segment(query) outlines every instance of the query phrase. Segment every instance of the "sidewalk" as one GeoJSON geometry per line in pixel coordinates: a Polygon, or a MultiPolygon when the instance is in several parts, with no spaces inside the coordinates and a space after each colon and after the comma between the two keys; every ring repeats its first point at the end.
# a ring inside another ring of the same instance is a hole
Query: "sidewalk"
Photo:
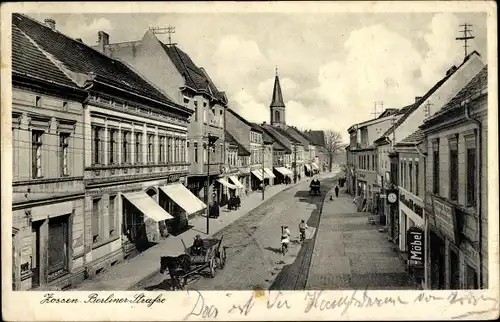
{"type": "MultiPolygon", "coordinates": [[[[177,236],[170,236],[144,252],[139,254],[133,258],[125,261],[100,274],[93,279],[86,280],[81,284],[72,290],[81,291],[102,290],[127,290],[145,278],[153,274],[160,268],[159,261],[161,256],[176,256],[185,252],[181,239],[189,246],[195,236],[199,234],[203,238],[207,238],[206,231],[206,215],[200,215],[190,220],[189,224],[195,227],[177,236]]],[[[210,218],[210,235],[214,234],[248,213],[262,203],[262,191],[254,191],[242,199],[241,206],[238,210],[229,212],[225,208],[221,208],[220,215],[217,219],[210,218]]],[[[278,193],[306,181],[310,178],[304,178],[295,184],[283,185],[267,186],[265,190],[265,201],[269,199],[278,193]]]]}
{"type": "MultiPolygon", "coordinates": [[[[397,252],[393,251],[393,245],[387,241],[386,235],[378,231],[377,226],[368,223],[368,212],[356,212],[356,208],[352,201],[352,197],[347,194],[340,193],[338,198],[334,198],[330,201],[329,196],[325,199],[318,229],[307,282],[306,289],[398,289],[411,289],[415,288],[397,252]]],[[[335,194],[332,190],[328,194],[335,194]]]]}

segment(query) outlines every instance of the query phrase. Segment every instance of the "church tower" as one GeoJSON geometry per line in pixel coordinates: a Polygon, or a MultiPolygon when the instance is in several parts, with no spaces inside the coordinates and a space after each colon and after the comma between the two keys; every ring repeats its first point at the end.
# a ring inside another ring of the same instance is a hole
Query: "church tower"
{"type": "Polygon", "coordinates": [[[276,69],[276,73],[273,91],[272,100],[270,105],[271,121],[271,125],[279,127],[285,127],[286,123],[285,110],[285,106],[282,94],[277,68],[276,69]]]}

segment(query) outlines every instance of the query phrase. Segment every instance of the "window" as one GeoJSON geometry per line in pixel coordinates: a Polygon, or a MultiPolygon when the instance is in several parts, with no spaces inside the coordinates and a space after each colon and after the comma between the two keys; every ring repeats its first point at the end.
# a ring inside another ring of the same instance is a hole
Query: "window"
{"type": "Polygon", "coordinates": [[[61,133],[59,137],[60,141],[60,162],[61,176],[67,176],[69,175],[68,166],[68,156],[69,138],[69,134],[65,133],[61,133]]]}
{"type": "Polygon", "coordinates": [[[153,163],[154,161],[154,136],[155,135],[151,134],[149,135],[148,136],[148,163],[153,163]]]}
{"type": "Polygon", "coordinates": [[[194,121],[198,121],[198,101],[195,100],[194,103],[194,121]]]}
{"type": "Polygon", "coordinates": [[[196,141],[194,144],[194,162],[197,163],[198,163],[198,144],[196,141]]]}
{"type": "Polygon", "coordinates": [[[92,212],[91,223],[92,233],[93,239],[93,243],[96,243],[100,241],[99,227],[100,215],[100,203],[101,199],[95,199],[91,202],[93,202],[92,212]]]}
{"type": "Polygon", "coordinates": [[[141,156],[142,158],[142,153],[141,149],[142,145],[142,134],[140,133],[135,133],[135,162],[138,164],[142,163],[141,156]]]}
{"type": "Polygon", "coordinates": [[[408,175],[409,187],[409,191],[413,193],[413,173],[412,162],[410,162],[408,166],[408,175]]]}
{"type": "Polygon", "coordinates": [[[415,193],[418,197],[420,195],[419,190],[419,164],[417,161],[415,164],[415,193]]]}
{"type": "Polygon", "coordinates": [[[466,265],[466,272],[465,276],[466,280],[466,289],[478,289],[478,283],[477,276],[476,272],[474,268],[468,265],[466,265]]]}
{"type": "Polygon", "coordinates": [[[40,96],[36,96],[35,99],[35,106],[37,107],[41,107],[41,98],[40,96]]]}
{"type": "Polygon", "coordinates": [[[222,163],[224,159],[224,145],[222,144],[220,144],[220,162],[222,163]]]}
{"type": "Polygon", "coordinates": [[[452,290],[456,290],[460,289],[460,276],[459,263],[459,259],[458,255],[454,250],[450,249],[450,287],[452,290]]]}
{"type": "Polygon", "coordinates": [[[221,108],[219,113],[220,115],[220,127],[223,127],[223,123],[224,119],[223,114],[223,109],[221,108]]]}
{"type": "Polygon", "coordinates": [[[129,132],[125,131],[123,131],[122,134],[122,163],[128,163],[129,161],[128,157],[129,151],[129,143],[130,145],[129,138],[129,132]]]}
{"type": "Polygon", "coordinates": [[[440,173],[439,164],[439,142],[438,140],[433,143],[433,193],[439,195],[439,171],[440,173]]]}
{"type": "Polygon", "coordinates": [[[42,177],[42,139],[43,131],[32,131],[32,170],[33,178],[38,178],[42,177]]]}
{"type": "Polygon", "coordinates": [[[92,150],[93,154],[92,161],[93,159],[93,164],[102,164],[103,162],[103,156],[101,152],[102,151],[103,143],[101,135],[102,137],[103,128],[98,126],[94,126],[93,128],[92,137],[93,135],[92,142],[92,150]]]}
{"type": "Polygon", "coordinates": [[[449,172],[450,192],[450,200],[458,200],[458,150],[457,139],[455,138],[455,139],[450,141],[450,168],[449,172]]]}
{"type": "Polygon", "coordinates": [[[165,157],[164,152],[165,154],[164,147],[165,136],[160,136],[159,139],[159,161],[160,163],[164,163],[165,161],[165,157]]]}
{"type": "Polygon", "coordinates": [[[189,100],[190,102],[189,98],[184,97],[184,105],[186,108],[189,104],[189,100]]]}
{"type": "Polygon", "coordinates": [[[190,163],[189,154],[189,150],[190,144],[188,140],[186,143],[186,157],[185,161],[186,163],[190,163]]]}
{"type": "Polygon", "coordinates": [[[115,225],[116,220],[115,219],[115,209],[116,195],[114,196],[110,196],[109,199],[108,213],[109,225],[109,236],[114,236],[116,228],[115,225]]]}
{"type": "Polygon", "coordinates": [[[467,180],[466,187],[467,191],[466,200],[467,206],[476,206],[476,183],[477,185],[476,178],[476,148],[468,148],[466,152],[466,158],[467,180]]]}
{"type": "Polygon", "coordinates": [[[204,146],[204,151],[203,162],[206,163],[207,163],[207,147],[205,143],[204,146]]]}
{"type": "Polygon", "coordinates": [[[207,120],[207,109],[206,105],[208,104],[204,103],[203,104],[203,122],[206,122],[207,120]]]}
{"type": "Polygon", "coordinates": [[[176,138],[174,138],[174,163],[178,163],[179,162],[179,158],[178,147],[179,149],[178,143],[178,139],[176,138]]]}
{"type": "Polygon", "coordinates": [[[48,268],[48,279],[52,280],[58,277],[63,272],[68,271],[68,251],[69,247],[68,220],[68,216],[59,216],[54,218],[49,218],[48,229],[48,268]]]}
{"type": "Polygon", "coordinates": [[[68,103],[69,102],[64,101],[62,104],[62,106],[64,111],[67,111],[68,103]]]}
{"type": "Polygon", "coordinates": [[[280,122],[280,115],[279,111],[275,111],[274,115],[275,117],[275,122],[280,122]]]}
{"type": "Polygon", "coordinates": [[[117,152],[116,143],[116,132],[118,132],[114,129],[109,129],[109,147],[108,145],[109,153],[109,164],[115,164],[117,160],[115,153],[117,152]]]}

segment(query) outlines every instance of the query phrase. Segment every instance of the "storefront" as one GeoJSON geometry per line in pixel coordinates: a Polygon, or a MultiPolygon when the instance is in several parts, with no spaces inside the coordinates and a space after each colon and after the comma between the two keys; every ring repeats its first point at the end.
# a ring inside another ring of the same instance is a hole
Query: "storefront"
{"type": "Polygon", "coordinates": [[[18,227],[13,232],[13,287],[18,290],[26,290],[49,287],[54,287],[58,289],[64,289],[71,286],[75,282],[84,279],[83,257],[84,253],[83,238],[83,197],[79,199],[53,203],[49,200],[44,200],[42,204],[34,204],[19,208],[13,207],[14,224],[18,227]]]}
{"type": "Polygon", "coordinates": [[[245,187],[243,183],[239,181],[237,174],[228,176],[229,182],[236,186],[235,192],[237,196],[242,196],[240,195],[244,194],[245,187]]]}
{"type": "Polygon", "coordinates": [[[266,171],[265,172],[265,167],[264,169],[254,170],[251,171],[252,176],[251,177],[251,184],[252,190],[260,190],[262,189],[262,185],[264,182],[264,185],[269,185],[270,181],[274,176],[270,170],[266,171]]]}
{"type": "Polygon", "coordinates": [[[406,189],[399,188],[399,218],[398,216],[400,230],[399,232],[400,236],[399,239],[399,250],[402,252],[408,252],[407,245],[405,236],[406,236],[409,229],[413,227],[417,227],[424,230],[424,205],[422,200],[405,190],[406,189]]]}
{"type": "Polygon", "coordinates": [[[274,167],[275,180],[275,184],[282,184],[291,182],[291,181],[293,177],[293,172],[290,170],[284,167],[274,167]]]}

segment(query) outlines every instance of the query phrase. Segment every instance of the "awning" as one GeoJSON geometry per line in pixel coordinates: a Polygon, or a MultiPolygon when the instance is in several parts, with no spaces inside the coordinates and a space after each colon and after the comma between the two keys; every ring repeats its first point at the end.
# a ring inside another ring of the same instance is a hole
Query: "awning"
{"type": "Polygon", "coordinates": [[[264,168],[264,171],[266,175],[270,178],[274,178],[276,177],[272,172],[270,169],[266,168],[264,168]]]}
{"type": "Polygon", "coordinates": [[[220,178],[216,180],[218,181],[218,182],[227,187],[231,189],[236,189],[237,187],[237,186],[230,183],[224,179],[222,178],[220,178]]]}
{"type": "Polygon", "coordinates": [[[171,215],[157,203],[148,195],[143,191],[140,192],[128,193],[123,194],[124,197],[146,216],[158,222],[161,221],[170,219],[175,218],[171,215]]]}
{"type": "Polygon", "coordinates": [[[312,167],[318,170],[319,170],[319,166],[314,162],[312,163],[312,167]]]}
{"type": "Polygon", "coordinates": [[[284,167],[275,167],[276,171],[277,171],[283,175],[286,176],[290,176],[294,173],[292,172],[288,169],[284,167]]]}
{"type": "Polygon", "coordinates": [[[308,164],[304,164],[308,172],[309,171],[311,170],[311,166],[308,164]]]}
{"type": "Polygon", "coordinates": [[[206,205],[193,194],[183,185],[179,183],[172,184],[160,187],[160,189],[178,205],[189,215],[204,209],[206,208],[206,205]]]}
{"type": "Polygon", "coordinates": [[[237,187],[242,188],[244,188],[243,184],[241,184],[241,183],[236,176],[229,176],[229,177],[237,187]]]}
{"type": "Polygon", "coordinates": [[[254,170],[250,172],[255,175],[257,178],[258,179],[261,181],[263,180],[262,175],[262,170],[254,170]]]}

